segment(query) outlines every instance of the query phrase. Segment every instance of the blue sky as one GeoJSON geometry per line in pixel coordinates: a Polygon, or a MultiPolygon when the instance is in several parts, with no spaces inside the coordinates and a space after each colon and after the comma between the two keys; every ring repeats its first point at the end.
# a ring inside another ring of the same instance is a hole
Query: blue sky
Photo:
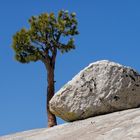
{"type": "MultiPolygon", "coordinates": [[[[47,123],[46,113],[45,110],[47,79],[44,65],[40,62],[25,64],[20,64],[14,60],[14,53],[10,46],[12,42],[12,35],[21,28],[29,26],[27,20],[33,15],[38,15],[45,12],[53,12],[57,13],[59,10],[64,9],[69,10],[69,12],[76,12],[79,24],[79,29],[80,33],[78,37],[75,37],[77,49],[64,55],[58,54],[55,74],[56,84],[56,91],[58,90],[68,81],[83,68],[92,62],[99,60],[106,59],[130,66],[134,68],[138,71],[140,71],[140,65],[139,61],[140,49],[140,1],[136,0],[135,1],[129,0],[85,0],[77,0],[73,1],[65,0],[21,0],[23,1],[15,0],[1,0],[0,9],[0,59],[0,135],[3,135],[21,131],[30,129],[46,127],[47,123]]],[[[63,120],[58,119],[59,124],[63,123],[63,120]]]]}

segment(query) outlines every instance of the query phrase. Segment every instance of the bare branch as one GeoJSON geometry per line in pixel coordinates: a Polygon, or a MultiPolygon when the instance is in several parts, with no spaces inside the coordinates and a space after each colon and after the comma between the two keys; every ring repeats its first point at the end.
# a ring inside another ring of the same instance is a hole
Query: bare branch
{"type": "Polygon", "coordinates": [[[52,56],[52,60],[53,66],[55,63],[57,52],[57,48],[55,46],[54,49],[52,56]]]}
{"type": "Polygon", "coordinates": [[[44,50],[44,46],[40,43],[37,41],[33,40],[32,42],[38,45],[38,47],[39,45],[41,49],[44,50]]]}

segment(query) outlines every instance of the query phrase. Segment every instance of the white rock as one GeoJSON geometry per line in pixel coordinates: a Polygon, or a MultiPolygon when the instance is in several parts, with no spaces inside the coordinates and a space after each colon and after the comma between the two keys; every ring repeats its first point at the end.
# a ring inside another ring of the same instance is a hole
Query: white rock
{"type": "Polygon", "coordinates": [[[79,73],[69,82],[55,94],[55,96],[51,99],[50,104],[50,108],[51,112],[58,116],[67,121],[73,121],[83,119],[94,116],[108,113],[126,109],[133,108],[140,106],[140,75],[134,70],[129,67],[126,67],[116,63],[105,60],[101,61],[98,61],[94,63],[91,64],[79,73]]]}
{"type": "Polygon", "coordinates": [[[90,118],[83,120],[56,126],[51,128],[41,129],[37,129],[18,133],[1,137],[0,136],[0,140],[140,140],[140,109],[138,108],[136,109],[130,109],[125,111],[117,112],[105,115],[90,118]]]}

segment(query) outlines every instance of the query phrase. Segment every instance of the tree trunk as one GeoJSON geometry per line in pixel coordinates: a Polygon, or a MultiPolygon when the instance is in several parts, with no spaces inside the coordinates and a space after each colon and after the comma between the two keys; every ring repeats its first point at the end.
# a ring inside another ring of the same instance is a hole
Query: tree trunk
{"type": "Polygon", "coordinates": [[[49,102],[54,95],[55,91],[55,87],[54,83],[55,85],[54,78],[54,67],[49,67],[51,68],[47,69],[47,73],[48,71],[47,76],[48,85],[47,90],[47,102],[46,106],[48,118],[48,127],[52,127],[56,125],[57,125],[57,123],[55,115],[50,112],[49,106],[49,102]]]}

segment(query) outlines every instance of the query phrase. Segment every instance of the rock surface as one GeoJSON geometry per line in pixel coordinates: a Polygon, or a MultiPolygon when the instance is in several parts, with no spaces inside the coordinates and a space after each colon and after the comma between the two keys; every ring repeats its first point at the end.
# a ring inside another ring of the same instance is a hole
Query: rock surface
{"type": "Polygon", "coordinates": [[[50,110],[56,115],[67,121],[72,121],[79,120],[94,116],[108,113],[127,109],[134,108],[140,106],[140,75],[134,70],[129,67],[126,67],[116,63],[105,60],[101,61],[98,61],[94,63],[91,64],[79,73],[69,82],[62,88],[57,92],[50,102],[50,110]]]}
{"type": "Polygon", "coordinates": [[[94,117],[83,120],[56,126],[52,128],[43,129],[39,129],[28,131],[23,132],[7,136],[1,137],[0,136],[0,140],[140,140],[140,108],[136,108],[138,109],[131,109],[119,112],[117,112],[105,115],[94,117]]]}

